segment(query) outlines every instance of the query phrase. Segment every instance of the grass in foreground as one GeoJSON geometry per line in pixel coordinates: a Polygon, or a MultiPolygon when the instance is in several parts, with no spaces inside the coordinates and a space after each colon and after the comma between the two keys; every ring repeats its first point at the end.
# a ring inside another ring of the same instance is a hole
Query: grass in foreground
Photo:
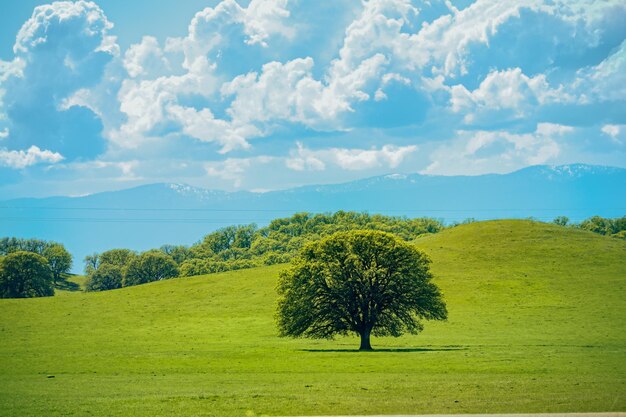
{"type": "Polygon", "coordinates": [[[447,323],[426,323],[424,334],[393,339],[373,339],[374,353],[356,352],[357,337],[326,341],[278,339],[273,321],[276,278],[279,266],[161,282],[102,293],[66,293],[59,297],[42,299],[0,300],[0,415],[213,416],[337,414],[460,413],[603,411],[626,410],[626,242],[585,232],[525,221],[493,221],[460,226],[415,242],[432,256],[436,281],[443,291],[451,314],[447,323]]]}

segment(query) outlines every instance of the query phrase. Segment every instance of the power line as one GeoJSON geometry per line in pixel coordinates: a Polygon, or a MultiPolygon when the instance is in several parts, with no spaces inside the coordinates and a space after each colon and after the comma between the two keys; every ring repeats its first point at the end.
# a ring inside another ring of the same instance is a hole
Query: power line
{"type": "MultiPolygon", "coordinates": [[[[17,222],[49,222],[82,223],[109,223],[146,224],[152,223],[165,224],[243,224],[269,222],[275,219],[270,218],[224,219],[192,218],[191,219],[175,218],[166,219],[160,218],[69,218],[57,217],[53,218],[31,217],[0,217],[0,221],[17,222]]],[[[552,221],[555,217],[519,216],[506,217],[511,218],[526,219],[530,218],[534,220],[545,221],[552,221]]],[[[462,220],[462,218],[436,218],[441,221],[455,221],[462,220]]],[[[580,217],[576,218],[570,218],[570,221],[575,222],[584,220],[588,217],[580,217]]]]}
{"type": "Polygon", "coordinates": [[[56,221],[67,222],[99,222],[142,223],[219,223],[242,222],[271,221],[275,219],[217,219],[195,218],[188,219],[180,218],[97,218],[84,218],[80,217],[74,218],[69,218],[57,217],[53,218],[31,217],[0,217],[0,220],[19,221],[48,221],[52,222],[56,221]]]}
{"type": "MultiPolygon", "coordinates": [[[[308,210],[301,208],[279,209],[228,209],[206,208],[144,208],[130,207],[126,208],[118,207],[111,208],[101,207],[56,207],[36,206],[32,207],[24,206],[0,206],[0,209],[29,210],[56,210],[79,211],[114,211],[118,212],[131,211],[198,212],[295,212],[299,212],[320,213],[333,212],[338,210],[308,210]]],[[[406,213],[439,212],[495,212],[504,211],[517,212],[522,211],[526,212],[535,211],[586,211],[590,210],[597,211],[626,211],[624,207],[611,208],[601,207],[591,207],[589,208],[487,208],[465,209],[382,209],[378,208],[370,209],[361,209],[351,208],[341,209],[345,211],[368,212],[391,212],[406,213]]]]}

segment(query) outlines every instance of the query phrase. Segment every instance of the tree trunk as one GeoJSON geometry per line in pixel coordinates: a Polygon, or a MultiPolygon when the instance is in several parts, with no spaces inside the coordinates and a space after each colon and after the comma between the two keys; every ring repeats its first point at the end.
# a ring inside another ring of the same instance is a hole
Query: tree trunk
{"type": "Polygon", "coordinates": [[[372,349],[370,342],[370,336],[371,330],[368,329],[361,332],[360,337],[361,335],[361,342],[359,350],[362,351],[371,351],[372,349]]]}

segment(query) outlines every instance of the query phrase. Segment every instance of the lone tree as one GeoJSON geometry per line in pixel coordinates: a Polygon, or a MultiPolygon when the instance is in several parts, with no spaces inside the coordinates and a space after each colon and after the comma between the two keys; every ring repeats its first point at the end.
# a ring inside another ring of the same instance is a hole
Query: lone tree
{"type": "Polygon", "coordinates": [[[18,251],[5,256],[0,262],[0,298],[22,298],[48,296],[54,295],[54,289],[52,283],[54,277],[47,260],[43,257],[35,253],[23,251],[18,251]]]}
{"type": "Polygon", "coordinates": [[[417,335],[423,328],[420,319],[443,320],[447,319],[447,309],[437,286],[431,282],[432,276],[429,270],[430,259],[426,255],[409,244],[389,233],[374,231],[352,231],[337,233],[319,241],[308,244],[294,260],[290,269],[281,273],[278,289],[279,295],[277,322],[280,336],[319,338],[332,338],[336,335],[357,334],[361,337],[360,350],[371,350],[370,335],[398,337],[405,332],[417,335]]]}

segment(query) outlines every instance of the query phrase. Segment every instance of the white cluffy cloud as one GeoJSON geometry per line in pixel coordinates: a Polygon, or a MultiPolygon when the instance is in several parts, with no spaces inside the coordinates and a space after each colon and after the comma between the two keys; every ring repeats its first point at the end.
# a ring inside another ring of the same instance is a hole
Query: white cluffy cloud
{"type": "Polygon", "coordinates": [[[124,56],[123,64],[129,75],[133,78],[140,76],[148,76],[149,74],[162,73],[170,69],[170,65],[156,38],[151,36],[144,36],[139,44],[134,44],[129,47],[124,56]]]}
{"type": "Polygon", "coordinates": [[[570,100],[559,91],[551,89],[543,74],[532,77],[525,76],[519,68],[490,72],[476,90],[470,91],[461,84],[454,85],[449,90],[451,95],[450,102],[452,112],[464,114],[464,123],[482,122],[492,120],[497,117],[500,121],[508,119],[517,119],[526,117],[544,103],[570,100]]]}
{"type": "Polygon", "coordinates": [[[614,143],[619,144],[626,144],[626,125],[607,124],[601,127],[601,132],[609,136],[614,143]]]}
{"type": "Polygon", "coordinates": [[[265,125],[273,121],[297,122],[309,127],[321,129],[341,129],[341,122],[337,119],[343,114],[353,111],[351,104],[357,101],[368,100],[369,96],[363,89],[371,79],[379,75],[381,69],[386,59],[381,55],[376,55],[364,61],[353,71],[340,77],[333,77],[326,83],[313,79],[312,72],[314,62],[312,58],[296,59],[286,63],[272,62],[264,65],[261,74],[253,73],[237,77],[231,82],[224,85],[221,90],[223,95],[235,97],[228,111],[233,121],[265,125]]]}
{"type": "Polygon", "coordinates": [[[235,117],[230,120],[217,118],[209,105],[193,106],[185,105],[185,99],[193,96],[214,104],[219,100],[219,91],[223,76],[218,73],[218,63],[222,48],[229,48],[237,40],[231,28],[240,28],[244,44],[265,47],[271,36],[278,35],[289,37],[293,35],[292,30],[283,21],[289,17],[286,0],[252,0],[247,7],[241,7],[236,0],[224,0],[213,8],[208,7],[196,14],[190,23],[188,35],[182,38],[168,38],[163,49],[154,37],[144,37],[141,43],[131,46],[125,55],[123,64],[131,78],[124,80],[118,94],[121,112],[126,116],[126,121],[118,127],[110,130],[108,136],[116,144],[124,148],[138,147],[147,138],[155,138],[172,133],[187,135],[200,141],[220,144],[222,153],[249,147],[247,139],[264,135],[262,131],[246,117],[235,117]],[[175,69],[174,59],[180,52],[184,56],[180,69],[175,69]],[[226,33],[235,38],[225,37],[226,33]]]}
{"type": "Polygon", "coordinates": [[[23,148],[28,145],[35,145],[40,149],[52,149],[61,153],[70,160],[76,158],[91,158],[101,153],[104,147],[104,141],[100,135],[101,127],[90,112],[71,108],[68,98],[80,89],[94,87],[100,80],[107,65],[119,55],[119,48],[114,37],[108,34],[113,25],[95,2],[81,1],[61,1],[46,5],[37,6],[18,32],[13,49],[15,55],[11,62],[0,62],[0,119],[6,118],[11,131],[8,141],[18,148],[23,148]]]}
{"type": "Polygon", "coordinates": [[[575,132],[573,127],[549,123],[540,123],[534,132],[519,134],[502,131],[457,131],[457,138],[437,148],[431,155],[432,163],[422,172],[427,174],[448,175],[456,175],[460,174],[475,175],[497,172],[503,173],[512,171],[530,165],[549,163],[559,156],[561,150],[560,139],[570,133],[575,132]]]}
{"type": "Polygon", "coordinates": [[[381,167],[397,168],[403,161],[406,157],[417,150],[417,146],[412,145],[406,146],[385,145],[378,149],[356,149],[334,148],[315,150],[305,148],[301,143],[297,143],[297,149],[291,152],[290,156],[286,159],[285,163],[287,167],[293,170],[300,171],[308,170],[315,171],[324,170],[328,164],[333,164],[345,170],[363,170],[381,167]]]}
{"type": "Polygon", "coordinates": [[[53,164],[62,161],[64,158],[61,154],[47,150],[42,150],[36,146],[31,146],[27,151],[21,150],[18,151],[14,150],[0,149],[0,166],[3,166],[16,169],[21,169],[41,163],[53,164]]]}
{"type": "Polygon", "coordinates": [[[197,13],[190,23],[188,36],[181,38],[170,38],[167,42],[167,49],[171,51],[182,51],[185,57],[184,68],[190,68],[195,60],[206,56],[210,53],[219,53],[220,49],[230,46],[232,42],[238,40],[228,38],[237,36],[237,28],[243,37],[244,44],[267,47],[269,39],[275,35],[290,37],[294,34],[286,20],[291,15],[287,9],[288,0],[252,0],[247,7],[243,7],[235,0],[224,0],[214,7],[208,7],[197,13]]]}

